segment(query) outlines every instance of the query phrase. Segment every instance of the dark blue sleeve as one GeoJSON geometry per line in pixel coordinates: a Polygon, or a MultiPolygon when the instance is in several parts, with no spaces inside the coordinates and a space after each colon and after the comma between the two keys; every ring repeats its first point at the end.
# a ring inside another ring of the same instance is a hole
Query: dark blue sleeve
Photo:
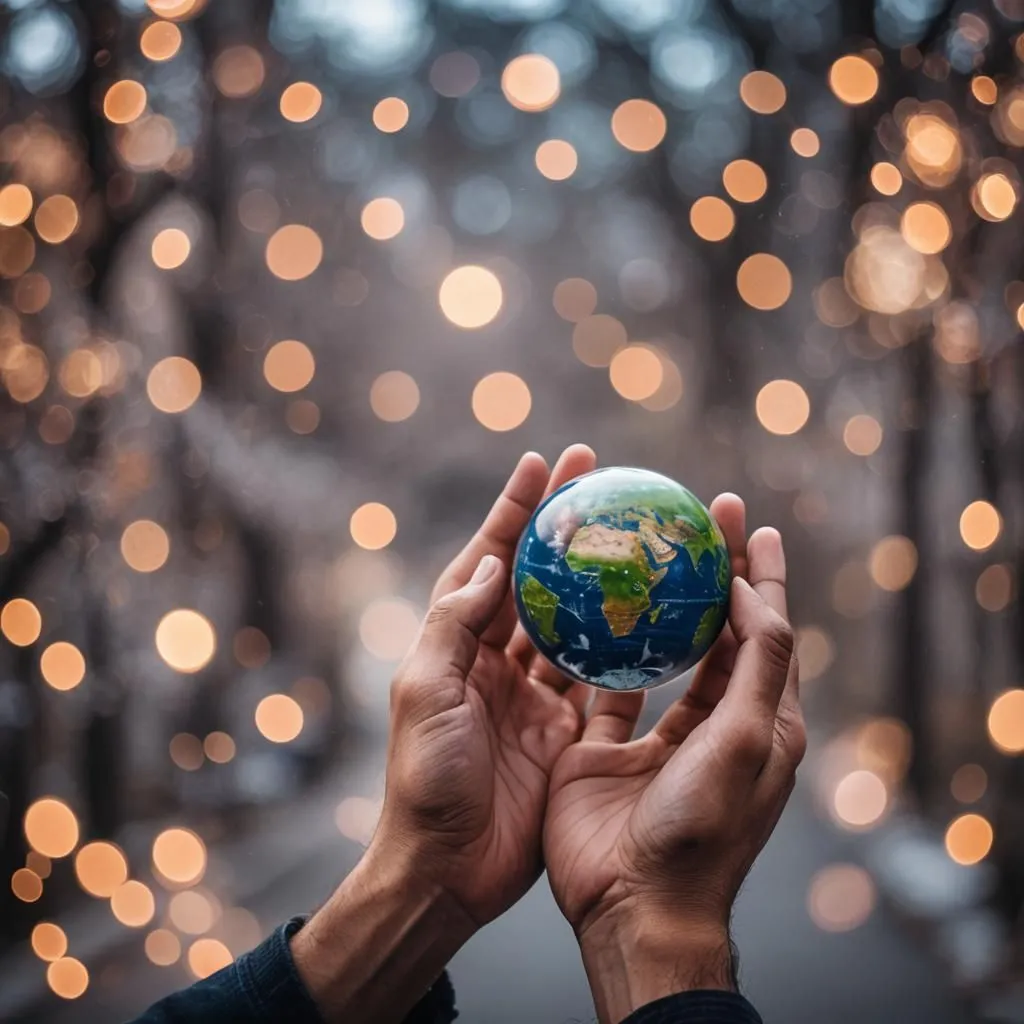
{"type": "MultiPolygon", "coordinates": [[[[305,924],[305,918],[297,917],[278,928],[267,940],[229,966],[186,989],[174,993],[150,1007],[131,1024],[280,1024],[283,1020],[293,1024],[324,1024],[316,1006],[299,976],[291,955],[289,940],[305,924]]],[[[446,974],[442,976],[406,1019],[406,1024],[451,1024],[457,1015],[454,1006],[454,994],[446,974]]]]}
{"type": "Polygon", "coordinates": [[[751,1004],[738,993],[706,990],[686,992],[664,998],[643,1006],[628,1017],[622,1024],[763,1024],[760,1016],[751,1004]]]}

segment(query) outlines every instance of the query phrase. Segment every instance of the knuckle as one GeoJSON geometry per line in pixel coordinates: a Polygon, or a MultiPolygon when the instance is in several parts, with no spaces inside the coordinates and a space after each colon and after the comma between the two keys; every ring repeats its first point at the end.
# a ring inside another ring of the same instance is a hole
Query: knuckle
{"type": "Polygon", "coordinates": [[[758,643],[764,658],[773,667],[788,673],[794,650],[794,641],[792,628],[781,616],[773,612],[764,625],[758,636],[758,643]]]}
{"type": "Polygon", "coordinates": [[[735,755],[744,761],[754,764],[763,764],[767,759],[771,751],[772,741],[771,734],[767,735],[755,720],[737,725],[734,729],[731,738],[731,745],[735,755]]]}
{"type": "Polygon", "coordinates": [[[434,603],[428,611],[424,623],[424,628],[430,630],[446,629],[455,619],[455,609],[450,599],[446,597],[434,603]]]}

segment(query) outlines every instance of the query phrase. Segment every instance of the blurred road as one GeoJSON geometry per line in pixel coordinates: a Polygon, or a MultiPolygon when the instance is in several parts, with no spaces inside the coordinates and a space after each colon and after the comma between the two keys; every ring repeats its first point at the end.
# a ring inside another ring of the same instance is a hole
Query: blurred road
{"type": "MultiPolygon", "coordinates": [[[[862,927],[845,934],[825,934],[815,927],[805,910],[808,879],[821,865],[853,857],[845,839],[818,823],[805,793],[798,792],[742,894],[736,912],[735,935],[741,954],[742,986],[770,1024],[968,1024],[969,1016],[957,1007],[939,964],[922,952],[881,908],[862,927]]],[[[520,1024],[526,1020],[551,1023],[593,1021],[593,1010],[574,939],[555,907],[544,879],[518,906],[468,944],[451,965],[462,1019],[472,1024],[520,1024]]],[[[373,792],[383,766],[381,687],[367,709],[370,720],[378,724],[357,761],[304,800],[269,814],[262,832],[223,850],[211,849],[211,863],[220,859],[232,864],[237,882],[235,898],[255,914],[266,931],[293,913],[309,910],[321,902],[359,855],[359,846],[337,834],[333,813],[340,795],[373,792]]],[[[161,995],[190,981],[183,965],[155,968],[143,957],[141,935],[132,934],[130,940],[96,962],[81,954],[93,976],[87,996],[69,1005],[48,994],[34,1009],[0,1019],[49,1024],[126,1020],[161,995]]],[[[645,716],[649,721],[671,696],[671,689],[655,695],[645,716]]],[[[42,982],[43,965],[29,955],[24,972],[42,982]]],[[[68,923],[72,952],[87,940],[68,923]]],[[[0,979],[15,980],[7,965],[0,964],[0,979]]],[[[91,907],[109,916],[101,903],[91,907]]]]}

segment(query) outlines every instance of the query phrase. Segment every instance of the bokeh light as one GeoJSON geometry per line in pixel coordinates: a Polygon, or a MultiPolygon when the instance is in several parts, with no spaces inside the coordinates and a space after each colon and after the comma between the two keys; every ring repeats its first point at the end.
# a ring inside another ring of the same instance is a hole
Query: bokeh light
{"type": "Polygon", "coordinates": [[[1009,689],[998,696],[990,708],[987,721],[988,732],[992,742],[1000,752],[1008,754],[1018,754],[1024,752],[1024,689],[1009,689]]]}
{"type": "Polygon", "coordinates": [[[128,927],[137,928],[145,927],[153,918],[155,913],[155,899],[149,887],[137,880],[129,880],[116,889],[110,899],[111,913],[120,923],[128,927]]]}
{"type": "Polygon", "coordinates": [[[952,229],[948,217],[941,207],[931,202],[923,201],[910,204],[901,217],[901,232],[910,246],[920,253],[933,254],[940,252],[948,245],[952,237],[952,229]]]}
{"type": "Polygon", "coordinates": [[[11,183],[0,188],[0,226],[16,226],[25,222],[31,214],[33,203],[32,191],[26,186],[19,183],[11,183]]]}
{"type": "Polygon", "coordinates": [[[42,616],[34,603],[24,598],[14,598],[6,603],[0,613],[0,629],[7,641],[19,647],[28,647],[39,638],[42,628],[42,616]]]}
{"type": "Polygon", "coordinates": [[[1014,578],[1011,570],[1006,564],[995,564],[985,568],[979,575],[975,587],[975,597],[978,603],[984,610],[995,613],[1006,609],[1014,597],[1014,578]]]}
{"type": "Polygon", "coordinates": [[[982,799],[987,789],[988,783],[987,773],[979,764],[969,763],[959,767],[954,774],[950,783],[950,791],[954,799],[961,803],[966,804],[974,803],[982,799]]]}
{"type": "Polygon", "coordinates": [[[407,125],[409,118],[409,108],[407,103],[399,97],[386,97],[378,102],[374,108],[372,118],[375,127],[382,132],[389,134],[395,134],[407,125]]]}
{"type": "Polygon", "coordinates": [[[411,603],[401,598],[381,598],[370,603],[359,618],[359,634],[361,642],[370,654],[383,661],[397,662],[405,655],[419,628],[419,614],[411,603]]]}
{"type": "Polygon", "coordinates": [[[128,865],[124,855],[119,848],[112,843],[104,841],[94,841],[84,845],[77,851],[74,861],[75,874],[82,889],[94,897],[110,898],[117,889],[128,880],[128,865]]]}
{"type": "Polygon", "coordinates": [[[566,180],[574,174],[578,165],[578,156],[575,147],[570,143],[561,139],[550,139],[541,143],[538,147],[535,154],[535,163],[539,172],[545,177],[551,180],[558,181],[566,180]]]}
{"type": "Polygon", "coordinates": [[[504,67],[501,78],[501,88],[508,102],[518,109],[530,112],[537,112],[545,110],[552,106],[560,96],[561,84],[558,69],[550,59],[540,54],[533,53],[517,56],[504,67]]]}
{"type": "Polygon", "coordinates": [[[147,395],[155,408],[164,413],[177,414],[184,412],[193,406],[200,396],[202,385],[202,378],[196,365],[186,358],[178,356],[170,356],[158,362],[149,372],[146,384],[147,395]]]}
{"type": "Polygon", "coordinates": [[[212,659],[216,650],[216,636],[213,626],[207,618],[195,610],[182,608],[169,612],[160,621],[155,632],[155,642],[158,653],[168,666],[181,673],[194,674],[204,668],[212,659]]]}
{"type": "Polygon", "coordinates": [[[792,292],[792,276],[786,264],[777,256],[767,253],[756,253],[744,259],[737,272],[736,279],[737,289],[744,302],[756,309],[763,310],[772,310],[777,309],[786,303],[792,292]]]}
{"type": "Polygon", "coordinates": [[[632,401],[639,401],[652,397],[661,385],[664,373],[662,363],[657,354],[649,346],[635,344],[627,346],[616,352],[609,365],[609,375],[612,386],[622,397],[632,401]]]}
{"type": "Polygon", "coordinates": [[[748,73],[742,78],[739,88],[741,99],[746,106],[756,113],[768,115],[778,112],[786,103],[786,88],[782,81],[772,73],[760,69],[748,73]]]}
{"type": "Polygon", "coordinates": [[[28,903],[36,902],[41,898],[43,891],[43,884],[38,874],[28,868],[19,868],[14,871],[11,878],[11,891],[18,900],[28,903]]]}
{"type": "Polygon", "coordinates": [[[244,44],[239,44],[224,48],[214,61],[212,69],[214,81],[219,91],[226,97],[232,99],[240,99],[250,97],[259,91],[265,78],[265,66],[262,56],[254,47],[244,44]]]}
{"type": "Polygon", "coordinates": [[[141,52],[146,58],[155,62],[164,62],[174,57],[180,49],[182,42],[182,34],[177,25],[168,21],[158,20],[150,23],[141,33],[139,43],[141,52]]]}
{"type": "Polygon", "coordinates": [[[319,266],[323,257],[323,243],[315,230],[308,226],[300,224],[288,224],[277,229],[268,240],[265,252],[265,257],[268,268],[274,276],[284,281],[297,281],[310,276],[319,266]]]}
{"type": "Polygon", "coordinates": [[[572,323],[577,323],[595,312],[598,299],[597,290],[591,282],[583,278],[568,278],[559,282],[555,287],[552,300],[556,313],[564,319],[572,323]]]}
{"type": "Polygon", "coordinates": [[[148,960],[158,966],[170,966],[178,962],[181,956],[181,946],[180,941],[173,931],[162,928],[158,928],[147,934],[144,944],[144,950],[148,960]]]}
{"type": "Polygon", "coordinates": [[[154,263],[158,268],[166,270],[175,269],[186,263],[191,250],[191,242],[188,235],[182,230],[175,228],[166,228],[157,233],[153,240],[151,247],[151,255],[154,263]]]}
{"type": "Polygon", "coordinates": [[[712,196],[705,196],[696,200],[690,208],[690,223],[695,233],[704,240],[714,242],[721,241],[728,237],[734,230],[736,219],[731,207],[722,199],[712,196]]]}
{"type": "Polygon", "coordinates": [[[177,733],[171,738],[168,749],[171,760],[177,767],[185,771],[196,771],[201,768],[204,760],[204,751],[203,746],[198,737],[190,733],[177,733]]]}
{"type": "Polygon", "coordinates": [[[107,90],[103,102],[103,111],[108,120],[115,124],[127,124],[139,118],[147,107],[147,93],[142,84],[133,80],[125,79],[116,82],[107,90]]]}
{"type": "Polygon", "coordinates": [[[26,839],[33,849],[51,859],[58,859],[69,855],[77,846],[79,839],[79,825],[75,814],[65,802],[53,797],[45,797],[37,800],[31,804],[25,813],[23,826],[26,839]]]}
{"type": "Polygon", "coordinates": [[[255,723],[258,730],[265,738],[275,743],[286,743],[292,741],[301,733],[304,723],[304,714],[299,704],[287,694],[275,693],[262,698],[255,709],[255,723]]]}
{"type": "Polygon", "coordinates": [[[450,271],[442,281],[439,291],[439,304],[444,315],[453,324],[464,329],[476,329],[486,325],[495,319],[503,305],[503,293],[501,284],[497,276],[485,267],[473,265],[465,265],[450,271]]]}
{"type": "Polygon", "coordinates": [[[758,420],[765,429],[771,433],[781,435],[795,434],[805,426],[810,415],[810,402],[806,392],[798,383],[790,380],[779,379],[768,382],[760,390],[756,398],[755,407],[758,420]]]}
{"type": "Polygon", "coordinates": [[[767,178],[763,169],[753,161],[744,158],[731,161],[722,171],[722,181],[727,193],[737,202],[752,203],[763,197],[767,189],[767,178]]]}
{"type": "Polygon", "coordinates": [[[999,537],[1002,529],[1002,518],[999,512],[989,501],[977,500],[968,505],[962,512],[959,523],[961,538],[968,547],[977,551],[984,551],[991,547],[999,537]]]}
{"type": "Polygon", "coordinates": [[[315,374],[316,366],[314,357],[309,347],[302,342],[290,339],[277,342],[267,351],[263,364],[263,374],[268,384],[277,391],[291,393],[301,390],[310,384],[315,374]]]}
{"type": "Polygon", "coordinates": [[[627,150],[640,153],[648,152],[656,148],[664,140],[667,130],[667,121],[662,109],[649,100],[639,99],[630,99],[620,104],[613,113],[611,123],[612,132],[617,142],[627,150]]]}
{"type": "Polygon", "coordinates": [[[51,962],[63,957],[67,951],[68,945],[66,934],[60,926],[51,922],[40,922],[33,927],[30,940],[33,951],[42,961],[51,962]]]}
{"type": "Polygon", "coordinates": [[[179,827],[173,827],[164,830],[158,834],[154,840],[151,853],[153,867],[160,876],[172,883],[183,885],[192,885],[200,881],[205,873],[207,865],[207,854],[205,845],[200,837],[190,829],[179,827]]]}
{"type": "Polygon", "coordinates": [[[522,424],[529,415],[532,405],[532,398],[528,385],[517,375],[509,372],[499,371],[484,376],[475,386],[472,395],[472,411],[477,420],[489,430],[501,432],[514,429],[522,424]]]}
{"type": "Polygon", "coordinates": [[[820,150],[820,140],[818,134],[810,128],[801,127],[793,130],[790,136],[790,144],[793,151],[802,157],[810,159],[817,155],[820,150]]]}
{"type": "Polygon", "coordinates": [[[856,414],[847,421],[843,430],[843,441],[848,450],[855,455],[866,457],[875,453],[881,445],[883,438],[883,428],[876,418],[868,414],[856,414]]]}
{"type": "Polygon", "coordinates": [[[189,947],[187,954],[188,967],[197,979],[203,979],[230,965],[234,959],[230,951],[224,943],[217,939],[209,938],[200,938],[193,942],[189,947]]]}
{"type": "Polygon", "coordinates": [[[393,512],[386,505],[376,502],[370,502],[362,505],[353,512],[350,521],[350,531],[353,539],[360,547],[370,550],[378,550],[389,545],[397,533],[397,522],[393,512]]]}
{"type": "Polygon", "coordinates": [[[58,959],[49,964],[46,973],[47,984],[54,993],[61,998],[71,1000],[81,997],[86,991],[89,985],[89,977],[87,969],[80,961],[72,957],[65,956],[58,959]]]}
{"type": "Polygon", "coordinates": [[[361,214],[361,225],[365,233],[376,240],[388,240],[397,236],[403,229],[405,222],[404,211],[399,201],[391,197],[379,197],[368,202],[364,207],[361,214]]]}
{"type": "Polygon", "coordinates": [[[609,365],[615,353],[622,347],[626,345],[628,336],[625,327],[619,319],[607,314],[596,314],[585,317],[576,324],[572,338],[573,350],[578,359],[587,366],[596,367],[604,367],[609,365]]]}
{"type": "Polygon", "coordinates": [[[987,856],[992,847],[994,835],[992,827],[986,818],[976,813],[967,813],[956,818],[948,826],[945,836],[945,844],[947,852],[952,860],[961,865],[971,865],[979,863],[987,856]]]}
{"type": "Polygon", "coordinates": [[[846,828],[857,830],[871,828],[882,819],[889,807],[889,796],[884,782],[878,775],[865,769],[858,769],[844,776],[839,782],[834,791],[832,808],[833,816],[839,824],[846,828]]]}
{"type": "Polygon", "coordinates": [[[876,904],[876,891],[872,879],[863,868],[850,864],[834,864],[820,870],[812,877],[808,893],[808,911],[813,922],[825,932],[845,932],[857,928],[867,920],[876,904]]]}
{"type": "Polygon", "coordinates": [[[166,564],[170,551],[170,539],[165,529],[156,522],[146,519],[133,521],[124,529],[120,541],[120,548],[122,556],[127,565],[137,572],[144,573],[155,572],[166,564]]]}
{"type": "Polygon", "coordinates": [[[392,423],[404,421],[415,413],[420,403],[420,392],[415,380],[408,374],[402,371],[393,370],[382,373],[374,381],[370,390],[370,405],[375,415],[382,420],[392,423]]]}
{"type": "Polygon", "coordinates": [[[881,195],[892,196],[899,192],[903,183],[903,177],[898,168],[893,164],[885,161],[881,161],[873,165],[870,175],[870,179],[873,186],[881,195]]]}
{"type": "Polygon", "coordinates": [[[40,658],[40,672],[47,684],[56,690],[65,691],[73,689],[79,685],[85,677],[86,669],[85,659],[80,650],[72,643],[65,641],[57,641],[46,647],[40,658]]]}
{"type": "Polygon", "coordinates": [[[313,83],[299,81],[291,84],[282,92],[279,103],[280,112],[285,119],[294,123],[303,123],[312,120],[321,109],[323,98],[321,91],[313,83]]]}
{"type": "Polygon", "coordinates": [[[908,586],[917,569],[918,559],[916,546],[910,538],[900,535],[893,535],[882,538],[873,546],[869,559],[869,571],[874,581],[881,589],[893,592],[901,590],[908,586]]]}
{"type": "Polygon", "coordinates": [[[879,75],[873,65],[864,57],[851,54],[837,59],[830,68],[828,78],[830,87],[835,95],[841,102],[852,106],[861,105],[873,99],[879,89],[879,75]]]}

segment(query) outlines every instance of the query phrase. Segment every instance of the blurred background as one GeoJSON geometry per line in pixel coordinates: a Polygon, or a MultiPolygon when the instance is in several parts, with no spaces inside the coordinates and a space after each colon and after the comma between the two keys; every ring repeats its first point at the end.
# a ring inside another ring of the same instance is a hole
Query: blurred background
{"type": "MultiPolygon", "coordinates": [[[[1024,613],[1017,594],[1024,561],[1024,277],[1020,168],[1024,134],[1024,2],[1015,0],[238,0],[0,0],[0,1020],[50,1022],[118,1020],[231,961],[291,914],[315,908],[358,857],[380,810],[388,680],[414,632],[433,578],[481,518],[521,451],[588,441],[605,464],[641,464],[681,479],[706,501],[725,488],[746,496],[752,524],[776,524],[786,536],[811,745],[795,799],[739,902],[736,925],[746,990],[770,1023],[1024,1021],[1024,613]]],[[[541,881],[524,903],[472,941],[451,967],[467,1021],[584,1020],[594,1017],[575,945],[541,881]]],[[[647,723],[686,683],[652,692],[647,723]]]]}

